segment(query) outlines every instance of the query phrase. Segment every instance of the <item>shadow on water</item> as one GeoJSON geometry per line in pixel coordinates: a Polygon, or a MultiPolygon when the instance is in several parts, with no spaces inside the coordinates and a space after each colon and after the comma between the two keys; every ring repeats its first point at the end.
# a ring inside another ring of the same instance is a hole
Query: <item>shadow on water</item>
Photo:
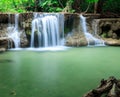
{"type": "Polygon", "coordinates": [[[0,63],[13,63],[15,61],[8,59],[0,59],[0,63]]]}

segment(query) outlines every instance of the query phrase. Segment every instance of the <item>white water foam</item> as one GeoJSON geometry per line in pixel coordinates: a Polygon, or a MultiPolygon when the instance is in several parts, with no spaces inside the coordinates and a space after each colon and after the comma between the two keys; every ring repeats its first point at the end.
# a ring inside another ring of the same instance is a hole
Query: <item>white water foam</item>
{"type": "Polygon", "coordinates": [[[62,26],[63,26],[61,31],[60,24],[60,22],[63,22],[62,24],[64,24],[64,20],[62,21],[59,20],[60,16],[62,16],[63,19],[65,17],[63,15],[57,14],[43,14],[35,13],[34,16],[34,18],[32,22],[32,28],[31,41],[31,45],[30,43],[31,48],[34,48],[35,47],[35,43],[36,41],[38,42],[38,46],[36,47],[48,47],[61,46],[62,43],[60,42],[63,40],[64,36],[63,32],[64,33],[63,27],[64,29],[64,25],[61,25],[62,26]],[[37,40],[35,39],[35,35],[37,36],[37,40]]]}
{"type": "MultiPolygon", "coordinates": [[[[13,40],[15,48],[19,48],[20,46],[20,36],[21,32],[19,30],[19,24],[18,26],[19,18],[19,14],[15,14],[15,24],[13,25],[9,23],[8,26],[8,30],[7,28],[8,31],[7,36],[13,40]]],[[[10,14],[9,17],[10,19],[10,14]]]]}
{"type": "MultiPolygon", "coordinates": [[[[99,39],[95,37],[90,33],[86,30],[88,30],[87,27],[86,23],[86,19],[81,13],[80,18],[81,22],[80,20],[82,26],[83,32],[87,40],[88,44],[88,46],[94,46],[92,45],[97,46],[105,46],[104,41],[101,39],[99,39]],[[94,45],[93,43],[91,44],[90,42],[91,40],[94,41],[94,45]]],[[[96,32],[95,32],[96,34],[98,33],[96,32]]]]}

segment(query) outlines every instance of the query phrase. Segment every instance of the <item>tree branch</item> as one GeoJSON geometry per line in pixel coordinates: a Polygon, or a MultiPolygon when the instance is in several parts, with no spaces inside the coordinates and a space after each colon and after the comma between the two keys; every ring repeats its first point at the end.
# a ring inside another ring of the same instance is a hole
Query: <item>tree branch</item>
{"type": "Polygon", "coordinates": [[[64,8],[63,3],[62,5],[61,0],[58,0],[58,1],[62,8],[64,8]]]}

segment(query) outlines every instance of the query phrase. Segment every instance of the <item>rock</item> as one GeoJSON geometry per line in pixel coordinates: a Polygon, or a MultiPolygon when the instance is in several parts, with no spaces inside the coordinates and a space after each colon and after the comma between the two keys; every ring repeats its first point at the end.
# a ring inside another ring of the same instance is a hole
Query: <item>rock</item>
{"type": "Polygon", "coordinates": [[[120,21],[117,21],[116,24],[118,27],[119,30],[120,28],[120,21]]]}
{"type": "Polygon", "coordinates": [[[13,46],[13,42],[11,38],[5,37],[1,37],[0,40],[0,48],[5,48],[6,49],[14,47],[13,46]]]}
{"type": "Polygon", "coordinates": [[[106,45],[113,46],[120,46],[120,40],[117,39],[107,38],[102,39],[104,40],[106,45]]]}
{"type": "Polygon", "coordinates": [[[117,34],[115,33],[113,33],[112,36],[113,39],[117,39],[117,34]]]}
{"type": "Polygon", "coordinates": [[[83,34],[75,33],[74,34],[67,36],[66,40],[66,44],[64,45],[69,46],[78,46],[76,47],[83,46],[87,46],[87,41],[84,35],[83,34]]]}
{"type": "Polygon", "coordinates": [[[112,87],[112,88],[108,94],[108,97],[117,97],[116,91],[116,87],[117,87],[115,83],[114,83],[112,87]]]}
{"type": "Polygon", "coordinates": [[[111,30],[115,31],[119,29],[119,25],[117,23],[113,23],[111,26],[111,30]]]}
{"type": "Polygon", "coordinates": [[[23,31],[21,31],[20,40],[20,47],[26,47],[28,44],[29,43],[27,37],[26,38],[26,33],[23,31]]]}
{"type": "Polygon", "coordinates": [[[95,21],[99,21],[100,22],[96,22],[96,25],[98,25],[97,32],[97,34],[103,36],[104,34],[105,38],[109,38],[118,39],[120,38],[119,30],[120,32],[120,18],[102,18],[100,19],[95,19],[95,21]]]}
{"type": "Polygon", "coordinates": [[[0,48],[0,53],[3,52],[7,51],[6,50],[6,48],[0,48]]]}
{"type": "Polygon", "coordinates": [[[112,37],[113,33],[113,31],[111,30],[109,31],[107,36],[110,37],[112,37]]]}
{"type": "Polygon", "coordinates": [[[27,39],[21,39],[21,45],[20,46],[24,48],[24,47],[28,46],[28,42],[29,43],[27,39]]]}

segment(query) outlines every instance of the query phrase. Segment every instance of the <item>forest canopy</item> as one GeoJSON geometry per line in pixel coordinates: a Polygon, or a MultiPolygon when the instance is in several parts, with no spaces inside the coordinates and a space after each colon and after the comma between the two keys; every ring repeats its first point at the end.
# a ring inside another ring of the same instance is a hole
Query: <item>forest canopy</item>
{"type": "Polygon", "coordinates": [[[25,12],[62,12],[66,7],[70,7],[70,11],[68,12],[79,12],[77,13],[83,12],[87,10],[88,13],[92,13],[96,10],[97,13],[103,13],[108,12],[115,13],[119,14],[120,12],[120,0],[0,0],[0,12],[20,12],[18,13],[25,12]]]}

